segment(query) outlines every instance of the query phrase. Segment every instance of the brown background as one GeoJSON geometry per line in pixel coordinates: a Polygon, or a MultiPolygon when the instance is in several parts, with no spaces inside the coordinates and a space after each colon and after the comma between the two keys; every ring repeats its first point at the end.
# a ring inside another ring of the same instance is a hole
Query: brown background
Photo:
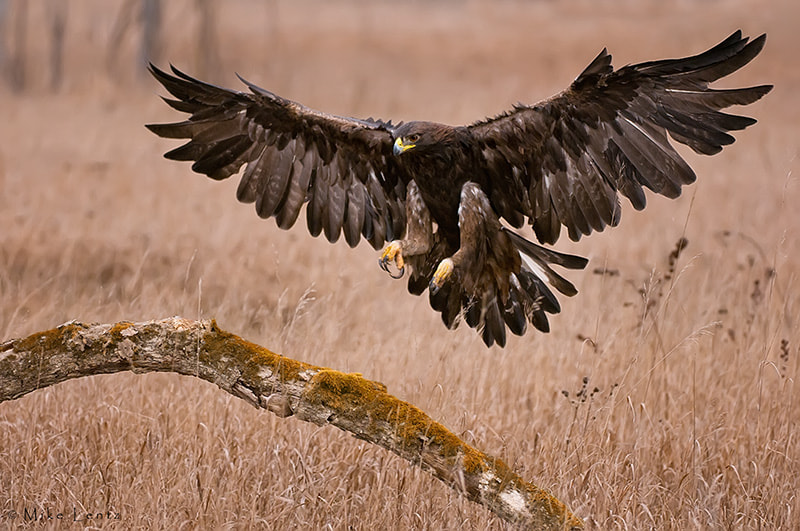
{"type": "MultiPolygon", "coordinates": [[[[574,243],[563,240],[557,248],[591,257],[586,271],[567,274],[580,291],[551,322],[553,332],[510,339],[508,348],[487,350],[472,329],[445,330],[425,299],[412,297],[377,267],[377,254],[364,242],[354,250],[309,237],[302,222],[286,233],[234,200],[235,180],[215,184],[160,156],[177,144],[148,134],[142,124],[176,119],[154,82],[139,75],[138,34],[125,34],[111,75],[106,65],[108,42],[123,3],[84,0],[69,3],[64,44],[64,79],[59,91],[49,90],[47,13],[42,2],[30,6],[26,56],[30,83],[22,93],[0,86],[0,339],[18,337],[71,320],[105,322],[167,317],[214,318],[226,329],[292,357],[381,380],[396,395],[423,408],[469,442],[509,463],[521,475],[550,490],[598,529],[789,528],[798,523],[798,343],[798,154],[800,9],[795,1],[713,1],[289,2],[232,1],[217,5],[215,62],[199,57],[197,3],[186,0],[167,3],[160,60],[227,86],[240,86],[233,72],[284,96],[336,114],[465,123],[500,112],[517,101],[535,102],[564,88],[605,45],[618,65],[703,51],[739,28],[752,36],[769,32],[763,55],[722,85],[775,83],[775,91],[743,112],[760,120],[720,155],[708,159],[682,149],[700,177],[676,202],[648,195],[648,209],[635,213],[626,203],[621,227],[574,243]],[[690,241],[670,279],[666,258],[682,234],[690,241]],[[618,275],[593,274],[603,266],[618,275]]],[[[400,459],[330,428],[318,428],[253,410],[205,383],[171,375],[121,375],[75,380],[0,406],[0,521],[23,508],[121,512],[121,527],[415,529],[504,527],[498,520],[400,459]]]]}

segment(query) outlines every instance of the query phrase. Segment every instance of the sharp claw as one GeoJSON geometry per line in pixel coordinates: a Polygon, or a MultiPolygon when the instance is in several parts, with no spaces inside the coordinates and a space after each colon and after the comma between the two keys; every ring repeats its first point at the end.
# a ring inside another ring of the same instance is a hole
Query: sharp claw
{"type": "Polygon", "coordinates": [[[381,268],[388,273],[392,278],[397,279],[401,278],[404,274],[404,261],[402,256],[400,242],[396,241],[392,241],[384,251],[378,261],[381,268]],[[399,269],[397,274],[393,273],[389,266],[389,265],[393,260],[399,269]]]}
{"type": "Polygon", "coordinates": [[[451,259],[447,258],[440,262],[429,284],[429,289],[431,294],[435,295],[446,281],[449,279],[452,274],[454,269],[454,265],[451,259]]]}

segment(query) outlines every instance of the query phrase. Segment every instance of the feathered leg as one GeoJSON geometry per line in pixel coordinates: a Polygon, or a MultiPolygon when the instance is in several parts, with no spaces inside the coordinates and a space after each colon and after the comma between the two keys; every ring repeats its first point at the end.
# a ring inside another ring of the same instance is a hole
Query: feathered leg
{"type": "MultiPolygon", "coordinates": [[[[554,264],[570,269],[582,269],[586,264],[586,259],[556,252],[532,243],[502,226],[486,195],[476,183],[468,182],[462,187],[459,214],[460,248],[453,254],[441,260],[430,278],[431,305],[442,311],[449,308],[443,299],[459,303],[468,326],[478,329],[485,343],[490,347],[494,342],[503,347],[506,341],[506,326],[515,335],[523,335],[529,322],[542,331],[550,330],[546,313],[559,313],[560,305],[546,284],[569,296],[576,292],[574,286],[554,271],[549,264],[554,264]]],[[[451,327],[457,322],[453,316],[446,323],[451,327]]]]}
{"type": "MultiPolygon", "coordinates": [[[[455,289],[463,294],[462,302],[468,324],[479,329],[486,344],[490,345],[496,342],[503,347],[506,341],[504,310],[509,304],[511,275],[521,269],[521,258],[511,239],[502,230],[502,226],[486,195],[476,183],[468,182],[462,187],[459,208],[459,225],[460,247],[453,255],[440,261],[431,278],[429,289],[433,300],[448,281],[457,282],[455,289]]],[[[525,317],[520,311],[521,321],[524,328],[525,317]]],[[[514,326],[512,330],[519,330],[521,326],[514,326]]]]}
{"type": "Polygon", "coordinates": [[[383,252],[379,260],[380,267],[394,278],[402,278],[405,268],[406,259],[428,253],[432,248],[434,241],[433,227],[430,213],[424,202],[415,181],[411,181],[407,188],[406,206],[407,216],[407,231],[404,239],[392,241],[383,252]],[[397,275],[389,270],[389,264],[394,261],[399,271],[397,275]]]}
{"type": "Polygon", "coordinates": [[[466,182],[462,188],[458,213],[459,217],[460,245],[458,251],[438,264],[430,283],[430,288],[434,293],[449,279],[456,274],[468,293],[480,293],[489,285],[495,285],[501,293],[508,292],[508,273],[520,271],[520,257],[511,240],[502,229],[502,226],[486,195],[476,183],[466,182]]]}

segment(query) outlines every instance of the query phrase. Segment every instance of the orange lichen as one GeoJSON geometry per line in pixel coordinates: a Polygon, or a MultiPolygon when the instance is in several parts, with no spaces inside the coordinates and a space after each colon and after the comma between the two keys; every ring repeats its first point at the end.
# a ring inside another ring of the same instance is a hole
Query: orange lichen
{"type": "Polygon", "coordinates": [[[303,371],[320,370],[318,367],[279,355],[259,345],[252,343],[219,328],[215,320],[211,321],[210,331],[203,336],[203,356],[213,363],[225,357],[235,359],[244,369],[242,377],[255,383],[261,380],[259,373],[266,367],[279,376],[282,381],[297,380],[303,371]]]}
{"type": "Polygon", "coordinates": [[[121,332],[124,330],[134,326],[134,323],[127,321],[122,321],[112,325],[109,330],[109,334],[113,336],[117,340],[123,339],[121,332]]]}
{"type": "Polygon", "coordinates": [[[326,369],[319,372],[312,378],[305,393],[307,399],[331,408],[339,415],[347,416],[353,419],[362,418],[370,421],[367,429],[378,430],[382,429],[385,423],[392,427],[394,435],[400,438],[406,447],[438,447],[438,453],[453,460],[460,459],[462,467],[469,473],[478,473],[489,468],[488,457],[465,443],[442,425],[436,422],[418,408],[387,393],[383,384],[365,379],[359,374],[350,374],[326,369]]]}
{"type": "Polygon", "coordinates": [[[347,400],[362,397],[366,400],[373,399],[373,393],[386,393],[386,387],[382,384],[365,379],[360,373],[344,373],[340,371],[328,369],[321,369],[312,379],[309,385],[332,392],[334,396],[341,400],[347,400]]]}
{"type": "Polygon", "coordinates": [[[546,508],[547,512],[552,515],[558,515],[564,519],[564,529],[583,529],[583,522],[568,509],[566,505],[553,496],[545,490],[526,482],[514,474],[506,467],[505,473],[513,477],[510,481],[515,489],[524,494],[527,499],[530,506],[546,508]]]}
{"type": "Polygon", "coordinates": [[[390,426],[395,437],[399,437],[403,446],[410,448],[433,449],[453,466],[460,466],[467,474],[477,475],[490,470],[501,484],[497,490],[502,490],[503,484],[507,484],[524,497],[527,506],[546,507],[549,514],[564,518],[567,528],[582,528],[582,522],[568,511],[565,505],[545,491],[527,483],[514,473],[503,461],[491,457],[469,446],[442,425],[434,421],[418,408],[387,393],[384,385],[364,378],[359,374],[322,369],[312,378],[304,394],[305,399],[333,410],[337,416],[343,416],[355,423],[366,421],[366,429],[371,440],[380,440],[378,431],[390,426]]]}
{"type": "Polygon", "coordinates": [[[86,327],[78,323],[68,323],[52,329],[36,333],[24,338],[18,340],[13,343],[13,350],[19,352],[29,352],[39,348],[43,352],[60,352],[65,343],[76,335],[78,331],[86,327]]]}
{"type": "MultiPolygon", "coordinates": [[[[264,384],[265,374],[275,375],[282,382],[303,381],[303,399],[314,405],[328,408],[333,414],[329,421],[342,427],[342,423],[331,419],[347,420],[348,430],[367,439],[389,447],[400,454],[415,461],[430,452],[436,455],[435,461],[442,459],[453,471],[448,473],[437,467],[437,476],[452,482],[456,469],[474,477],[487,472],[497,484],[492,487],[493,492],[505,492],[529,506],[542,508],[552,516],[563,519],[567,528],[579,528],[583,525],[564,505],[545,491],[527,483],[512,472],[503,461],[491,457],[469,446],[442,425],[436,422],[418,408],[387,393],[386,385],[364,378],[360,373],[346,373],[316,366],[285,357],[223,330],[213,320],[202,335],[200,359],[211,365],[233,364],[241,369],[241,379],[250,383],[256,388],[264,384]]],[[[125,321],[112,326],[108,333],[116,340],[122,338],[124,330],[134,325],[125,321]]],[[[63,339],[65,331],[58,329],[40,334],[47,338],[49,333],[63,339]]],[[[139,330],[146,336],[148,330],[139,330]]]]}

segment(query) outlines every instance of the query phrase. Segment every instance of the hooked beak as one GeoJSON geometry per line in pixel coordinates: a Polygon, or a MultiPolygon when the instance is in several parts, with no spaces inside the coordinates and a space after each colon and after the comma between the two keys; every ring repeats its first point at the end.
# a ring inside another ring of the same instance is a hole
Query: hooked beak
{"type": "Polygon", "coordinates": [[[394,143],[393,148],[393,154],[396,156],[401,154],[409,149],[415,147],[415,144],[408,144],[404,143],[402,138],[397,138],[394,143]]]}

